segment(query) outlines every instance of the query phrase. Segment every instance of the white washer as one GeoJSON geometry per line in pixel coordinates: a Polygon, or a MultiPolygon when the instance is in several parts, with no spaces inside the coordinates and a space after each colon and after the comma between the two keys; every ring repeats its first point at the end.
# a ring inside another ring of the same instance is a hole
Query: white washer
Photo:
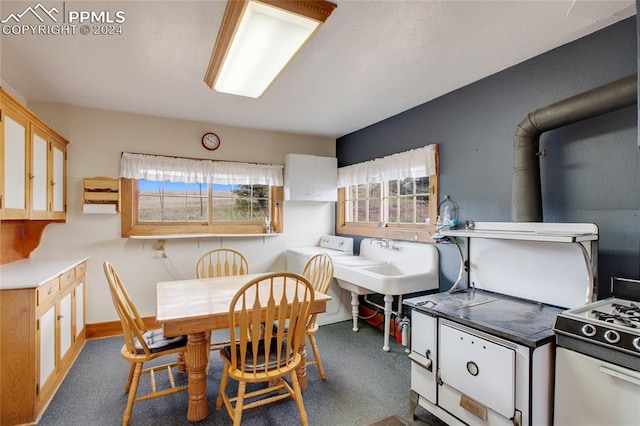
{"type": "MultiPolygon", "coordinates": [[[[302,269],[309,258],[318,253],[325,253],[330,256],[332,260],[336,257],[353,256],[353,238],[334,236],[330,235],[326,235],[320,238],[318,246],[287,249],[286,260],[286,267],[289,272],[301,273],[302,269]]],[[[349,292],[341,288],[334,277],[328,292],[332,299],[327,304],[327,310],[318,316],[318,325],[324,325],[344,321],[351,319],[351,305],[349,292]]]]}

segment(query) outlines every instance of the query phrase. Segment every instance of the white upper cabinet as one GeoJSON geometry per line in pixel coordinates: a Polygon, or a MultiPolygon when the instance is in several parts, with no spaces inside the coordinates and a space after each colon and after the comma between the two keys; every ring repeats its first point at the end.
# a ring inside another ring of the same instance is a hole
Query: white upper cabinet
{"type": "Polygon", "coordinates": [[[337,201],[337,159],[332,157],[323,157],[311,155],[293,154],[286,154],[285,159],[284,180],[285,184],[284,189],[284,199],[295,201],[337,201]]]}

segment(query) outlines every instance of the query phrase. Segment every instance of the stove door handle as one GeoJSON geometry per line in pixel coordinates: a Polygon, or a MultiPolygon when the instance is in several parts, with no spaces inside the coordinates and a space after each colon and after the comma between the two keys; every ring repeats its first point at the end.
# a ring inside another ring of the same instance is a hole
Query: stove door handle
{"type": "Polygon", "coordinates": [[[640,386],[640,379],[629,375],[619,371],[615,370],[602,366],[600,366],[600,372],[619,379],[628,382],[637,386],[640,386]]]}

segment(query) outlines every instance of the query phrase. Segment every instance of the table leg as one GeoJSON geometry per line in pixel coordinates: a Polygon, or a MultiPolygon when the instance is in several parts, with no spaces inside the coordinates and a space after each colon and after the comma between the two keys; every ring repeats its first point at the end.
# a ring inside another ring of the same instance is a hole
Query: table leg
{"type": "Polygon", "coordinates": [[[307,361],[306,344],[306,340],[304,344],[299,348],[299,353],[301,356],[301,361],[296,371],[296,375],[298,379],[301,391],[302,390],[306,389],[308,385],[307,381],[306,370],[307,361]]]}
{"type": "Polygon", "coordinates": [[[187,415],[187,419],[192,422],[196,422],[202,420],[208,416],[208,402],[206,396],[206,368],[208,364],[209,354],[208,340],[205,332],[188,334],[188,342],[186,348],[186,353],[185,360],[188,373],[188,392],[189,398],[187,415]]]}

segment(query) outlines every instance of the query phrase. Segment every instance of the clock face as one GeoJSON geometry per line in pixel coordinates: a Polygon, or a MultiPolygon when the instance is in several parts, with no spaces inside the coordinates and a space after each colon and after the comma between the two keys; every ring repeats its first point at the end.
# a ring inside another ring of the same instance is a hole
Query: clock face
{"type": "Polygon", "coordinates": [[[220,145],[220,139],[215,133],[209,132],[205,133],[202,137],[202,144],[206,149],[211,150],[216,150],[220,145]]]}

